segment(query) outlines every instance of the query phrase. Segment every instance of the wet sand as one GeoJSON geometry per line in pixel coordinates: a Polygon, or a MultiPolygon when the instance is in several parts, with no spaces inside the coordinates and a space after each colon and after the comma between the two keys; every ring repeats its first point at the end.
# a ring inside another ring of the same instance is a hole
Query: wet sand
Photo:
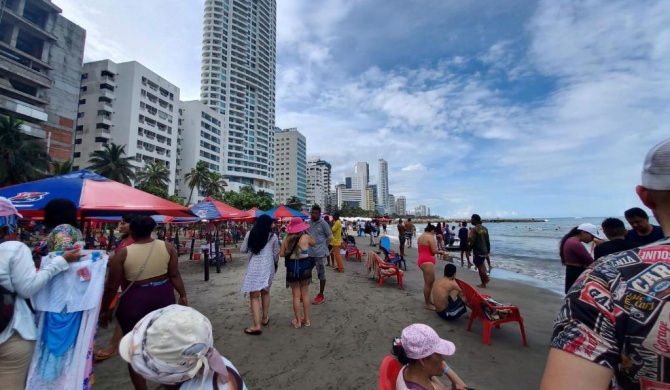
{"type": "MultiPolygon", "coordinates": [[[[312,307],[312,326],[294,330],[289,322],[293,319],[290,289],[285,288],[283,259],[271,290],[270,324],[259,337],[243,334],[244,328],[252,324],[248,298],[239,293],[245,272],[245,256],[232,249],[234,261],[225,266],[219,275],[212,266],[209,282],[203,282],[203,266],[182,256],[180,267],[191,306],[205,314],[213,324],[216,348],[236,365],[249,389],[378,389],[378,366],[384,356],[390,353],[392,341],[406,325],[418,322],[431,325],[442,337],[455,342],[457,353],[448,360],[451,366],[469,386],[479,390],[508,388],[535,389],[539,387],[546,359],[552,326],[561,302],[561,296],[542,288],[496,278],[495,263],[491,277],[492,282],[485,291],[499,301],[519,306],[524,320],[529,347],[523,347],[518,325],[512,322],[492,331],[490,347],[482,344],[482,324],[476,320],[470,333],[465,330],[469,313],[456,321],[446,322],[424,308],[422,291],[423,283],[421,271],[416,264],[416,247],[406,250],[408,270],[405,274],[403,290],[398,289],[395,279],[386,279],[382,288],[366,273],[365,260],[345,262],[345,273],[340,274],[327,267],[327,283],[324,304],[312,307]]],[[[132,389],[124,362],[118,356],[96,365],[94,389],[108,390],[132,389]]],[[[460,260],[456,259],[458,277],[474,285],[478,283],[478,275],[460,266],[460,260]]],[[[111,329],[99,331],[98,346],[104,346],[111,335],[111,329]]],[[[368,238],[357,238],[358,246],[364,253],[371,249],[368,238]]],[[[311,288],[312,298],[319,291],[315,273],[311,288]]],[[[436,271],[438,277],[442,274],[445,261],[438,259],[436,271]]]]}

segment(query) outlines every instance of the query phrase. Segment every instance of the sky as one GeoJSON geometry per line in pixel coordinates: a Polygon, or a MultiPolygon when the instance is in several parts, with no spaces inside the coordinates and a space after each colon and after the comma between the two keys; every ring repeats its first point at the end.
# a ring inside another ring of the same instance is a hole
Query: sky
{"type": "MultiPolygon", "coordinates": [[[[661,0],[505,0],[277,0],[277,62],[276,125],[283,128],[297,127],[307,138],[307,155],[320,157],[333,165],[333,182],[341,182],[357,161],[370,162],[371,184],[377,181],[378,158],[388,160],[390,193],[407,198],[408,209],[422,204],[443,217],[464,217],[476,212],[486,217],[622,216],[624,210],[641,204],[635,194],[645,153],[654,145],[670,136],[670,2],[661,0]]],[[[87,30],[85,61],[108,59],[118,62],[136,60],[180,87],[183,101],[199,98],[203,0],[131,0],[103,1],[53,0],[63,11],[63,15],[87,30]]]]}

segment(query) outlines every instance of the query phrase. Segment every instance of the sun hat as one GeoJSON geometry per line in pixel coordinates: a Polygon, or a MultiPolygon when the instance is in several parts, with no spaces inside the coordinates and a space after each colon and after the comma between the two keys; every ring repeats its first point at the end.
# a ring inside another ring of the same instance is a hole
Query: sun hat
{"type": "Polygon", "coordinates": [[[292,217],[289,224],[286,229],[287,234],[293,234],[301,232],[306,230],[310,227],[308,224],[304,223],[303,219],[300,217],[292,217]]]}
{"type": "Polygon", "coordinates": [[[227,370],[220,354],[213,347],[212,327],[210,321],[198,311],[192,308],[175,304],[154,311],[148,314],[137,323],[131,332],[124,336],[119,345],[119,355],[132,366],[134,370],[147,379],[164,384],[177,384],[192,379],[202,371],[203,382],[211,369],[216,372],[223,378],[227,378],[227,370]]]}
{"type": "Polygon", "coordinates": [[[18,218],[23,218],[23,217],[17,210],[10,200],[4,197],[0,197],[0,217],[5,217],[14,215],[20,217],[18,218]]]}
{"type": "Polygon", "coordinates": [[[580,224],[577,228],[578,230],[583,231],[589,233],[595,237],[602,240],[607,240],[607,238],[599,231],[598,227],[590,223],[582,223],[584,224],[580,224]]]}
{"type": "Polygon", "coordinates": [[[670,138],[653,147],[646,155],[642,172],[642,186],[648,189],[653,190],[666,191],[670,190],[670,138]]]}
{"type": "Polygon", "coordinates": [[[447,340],[441,339],[437,333],[429,326],[424,324],[413,324],[403,329],[401,336],[401,343],[407,357],[411,359],[423,359],[435,353],[448,356],[454,354],[456,349],[454,344],[447,340]]]}

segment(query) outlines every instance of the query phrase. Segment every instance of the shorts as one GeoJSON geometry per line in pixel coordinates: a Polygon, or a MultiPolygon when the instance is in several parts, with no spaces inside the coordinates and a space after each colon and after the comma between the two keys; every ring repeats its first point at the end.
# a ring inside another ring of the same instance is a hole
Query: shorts
{"type": "Polygon", "coordinates": [[[478,266],[484,264],[486,257],[484,256],[478,255],[474,255],[473,258],[473,262],[475,266],[478,266]]]}
{"type": "Polygon", "coordinates": [[[399,241],[401,246],[404,246],[404,244],[406,240],[404,234],[400,234],[399,237],[399,241]]]}
{"type": "Polygon", "coordinates": [[[468,251],[468,244],[466,240],[465,243],[462,239],[459,244],[459,250],[462,251],[468,251]]]}
{"type": "Polygon", "coordinates": [[[461,298],[454,299],[448,296],[448,306],[445,310],[436,312],[439,317],[445,320],[449,321],[454,320],[460,317],[468,311],[465,304],[461,298]]]}
{"type": "Polygon", "coordinates": [[[314,258],[316,268],[317,270],[317,275],[319,280],[326,280],[325,268],[324,263],[324,257],[312,257],[313,260],[314,258]]]}
{"type": "Polygon", "coordinates": [[[412,233],[405,233],[405,239],[407,240],[411,240],[412,236],[412,233]]]}

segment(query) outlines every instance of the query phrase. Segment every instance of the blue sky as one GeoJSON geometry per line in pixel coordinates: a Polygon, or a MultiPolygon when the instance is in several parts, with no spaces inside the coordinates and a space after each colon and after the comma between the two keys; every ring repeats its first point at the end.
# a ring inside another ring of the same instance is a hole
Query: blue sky
{"type": "MultiPolygon", "coordinates": [[[[390,193],[406,196],[410,208],[423,203],[442,216],[464,217],[474,212],[490,217],[623,216],[624,209],[641,205],[634,192],[646,150],[670,135],[670,1],[572,0],[508,0],[504,2],[423,0],[279,0],[277,15],[277,126],[298,128],[308,139],[308,155],[317,155],[333,164],[336,183],[359,161],[371,162],[372,183],[376,181],[377,159],[388,160],[390,193]]],[[[120,0],[113,2],[82,2],[75,0],[55,0],[66,16],[88,30],[85,60],[139,61],[180,87],[183,100],[198,97],[203,0],[120,0]]]]}

